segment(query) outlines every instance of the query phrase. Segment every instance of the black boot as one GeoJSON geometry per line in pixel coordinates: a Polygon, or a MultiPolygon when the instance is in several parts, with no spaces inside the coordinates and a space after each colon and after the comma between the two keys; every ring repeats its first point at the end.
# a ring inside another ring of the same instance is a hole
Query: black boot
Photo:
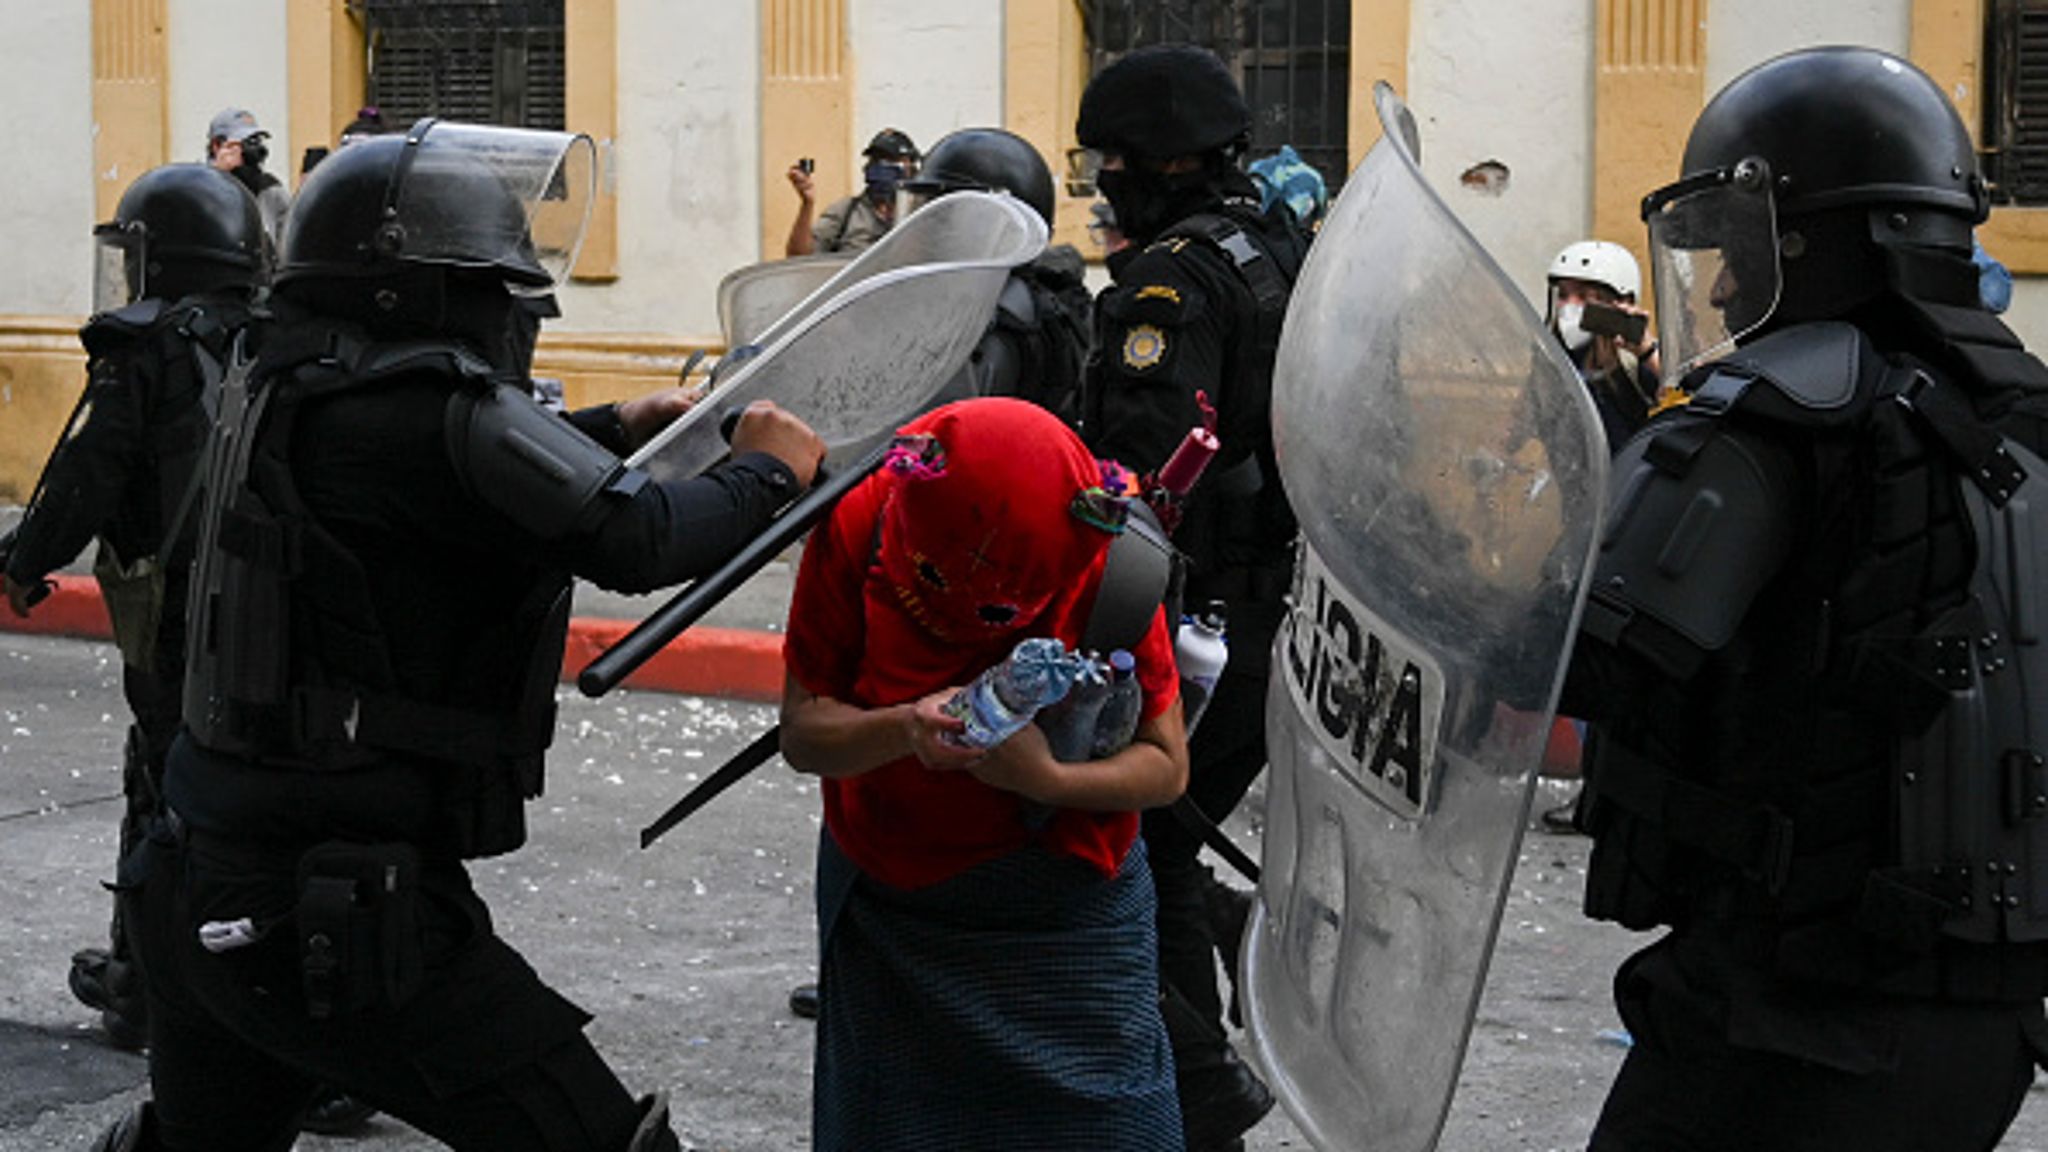
{"type": "Polygon", "coordinates": [[[147,1010],[139,972],[124,958],[114,956],[108,949],[88,948],[73,954],[68,980],[71,991],[80,1002],[99,1011],[108,1040],[116,1047],[130,1051],[141,1051],[147,1044],[147,1010]]]}
{"type": "Polygon", "coordinates": [[[821,1005],[819,985],[815,983],[805,983],[794,987],[789,994],[788,1001],[789,1007],[794,1015],[807,1019],[817,1019],[821,1005]]]}
{"type": "Polygon", "coordinates": [[[157,1152],[162,1146],[156,1132],[156,1126],[152,1104],[145,1102],[136,1105],[133,1110],[119,1119],[95,1140],[87,1152],[157,1152]]]}
{"type": "Polygon", "coordinates": [[[1176,1065],[1176,1080],[1187,1152],[1224,1152],[1266,1115],[1275,1103],[1267,1086],[1235,1053],[1220,1028],[1207,1021],[1170,985],[1162,992],[1161,1007],[1176,1065]]]}
{"type": "Polygon", "coordinates": [[[359,1135],[368,1127],[369,1121],[378,1113],[376,1108],[330,1085],[323,1084],[316,1088],[312,1097],[299,1115],[299,1127],[302,1132],[328,1136],[345,1137],[359,1135]]]}

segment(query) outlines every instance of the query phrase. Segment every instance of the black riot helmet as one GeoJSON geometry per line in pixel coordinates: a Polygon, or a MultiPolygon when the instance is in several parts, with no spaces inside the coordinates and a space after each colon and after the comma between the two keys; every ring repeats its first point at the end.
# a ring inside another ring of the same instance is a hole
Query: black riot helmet
{"type": "Polygon", "coordinates": [[[246,188],[227,174],[200,163],[174,163],[146,171],[123,193],[113,220],[96,225],[95,310],[104,310],[145,298],[175,300],[195,292],[220,289],[255,289],[266,280],[265,235],[258,205],[246,188]]]}
{"type": "Polygon", "coordinates": [[[543,291],[553,287],[572,262],[587,221],[594,181],[594,149],[587,136],[487,126],[420,120],[408,132],[368,138],[336,151],[308,177],[295,200],[286,233],[278,282],[375,280],[410,270],[454,270],[497,277],[516,289],[543,291]]]}
{"type": "Polygon", "coordinates": [[[1190,44],[1161,44],[1136,49],[1117,60],[1094,77],[1083,93],[1076,130],[1081,147],[1133,157],[1163,159],[1241,148],[1249,139],[1250,111],[1236,79],[1216,54],[1190,44]]]}
{"type": "Polygon", "coordinates": [[[1988,216],[1989,198],[1968,132],[1942,89],[1910,62],[1880,51],[1856,47],[1823,47],[1792,52],[1763,63],[1736,78],[1711,100],[1696,121],[1683,156],[1684,177],[1645,198],[1665,365],[1673,373],[1719,354],[1767,324],[1840,317],[1885,290],[1924,296],[1938,283],[1964,284],[1973,228],[1988,216]]]}
{"type": "Polygon", "coordinates": [[[1001,128],[969,128],[956,131],[940,139],[925,156],[918,174],[901,185],[897,215],[899,221],[925,202],[953,191],[1004,191],[1027,204],[1050,226],[1054,215],[1054,184],[1050,169],[1038,150],[1023,138],[1001,128]]]}

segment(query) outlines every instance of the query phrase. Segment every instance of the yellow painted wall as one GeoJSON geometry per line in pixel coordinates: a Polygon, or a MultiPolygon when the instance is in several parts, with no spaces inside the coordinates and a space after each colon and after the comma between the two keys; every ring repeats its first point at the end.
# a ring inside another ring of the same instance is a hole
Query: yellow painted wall
{"type": "MultiPolygon", "coordinates": [[[[1974,138],[1981,134],[1982,84],[1982,59],[1986,6],[1983,0],[1913,0],[1910,55],[1949,95],[1974,138]]],[[[2004,206],[1994,208],[1990,220],[1978,230],[1979,240],[2016,274],[2048,274],[2048,208],[2004,206]]]]}
{"type": "Polygon", "coordinates": [[[817,210],[821,212],[833,199],[830,190],[859,187],[852,122],[852,75],[847,51],[846,0],[761,0],[762,56],[760,106],[761,140],[759,183],[762,207],[761,259],[781,258],[798,203],[785,175],[789,166],[803,156],[815,159],[814,185],[818,190],[817,210]]]}
{"type": "Polygon", "coordinates": [[[616,0],[576,0],[565,7],[566,60],[565,71],[567,129],[589,135],[598,147],[600,166],[597,195],[584,241],[572,274],[577,280],[609,282],[618,277],[617,204],[611,162],[617,127],[618,87],[616,0]]]}
{"type": "Polygon", "coordinates": [[[1355,168],[1380,137],[1379,119],[1371,98],[1375,83],[1385,81],[1404,99],[1408,94],[1408,55],[1410,43],[1411,7],[1416,0],[1353,0],[1351,15],[1350,84],[1347,119],[1349,167],[1355,168]]]}
{"type": "Polygon", "coordinates": [[[92,0],[92,51],[95,203],[97,221],[111,218],[124,191],[137,175],[165,162],[169,147],[165,0],[92,0]]]}
{"type": "Polygon", "coordinates": [[[1644,302],[1653,295],[1640,209],[1642,195],[1673,180],[1680,170],[1685,140],[1707,96],[1704,90],[1707,0],[1595,0],[1595,108],[1592,150],[1593,190],[1592,235],[1628,245],[1644,272],[1644,302]]]}
{"type": "MultiPolygon", "coordinates": [[[[0,505],[25,502],[46,459],[78,399],[85,380],[85,355],[76,334],[84,318],[0,315],[0,427],[8,431],[0,440],[0,505]]],[[[632,398],[674,383],[693,352],[701,350],[713,357],[722,350],[715,344],[633,334],[543,335],[536,357],[534,374],[563,380],[565,401],[573,408],[632,398]]],[[[691,383],[699,382],[702,373],[693,373],[691,383]]]]}
{"type": "Polygon", "coordinates": [[[1088,79],[1088,60],[1080,5],[1074,0],[1007,0],[1004,6],[1003,126],[1032,142],[1052,168],[1056,187],[1055,228],[1051,243],[1068,243],[1092,259],[1101,256],[1086,233],[1093,196],[1068,196],[1066,181],[1068,151],[1076,146],[1074,130],[1082,92],[1088,79]]]}
{"type": "Polygon", "coordinates": [[[12,316],[0,318],[0,427],[8,431],[0,440],[0,503],[24,503],[78,398],[84,382],[84,356],[76,337],[82,318],[12,316]]]}
{"type": "MultiPolygon", "coordinates": [[[[291,139],[303,147],[323,145],[331,147],[336,131],[351,121],[366,99],[367,53],[362,25],[344,0],[290,0],[287,11],[288,117],[291,139]]],[[[300,178],[294,164],[292,179],[300,178]]]]}

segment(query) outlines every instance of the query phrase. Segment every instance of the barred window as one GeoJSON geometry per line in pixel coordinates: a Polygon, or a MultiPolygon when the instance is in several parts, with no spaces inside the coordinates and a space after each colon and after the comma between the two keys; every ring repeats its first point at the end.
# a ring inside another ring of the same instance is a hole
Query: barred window
{"type": "Polygon", "coordinates": [[[564,47],[564,0],[352,0],[363,16],[369,52],[368,98],[393,126],[404,126],[423,116],[509,126],[559,130],[565,127],[564,47]]]}
{"type": "Polygon", "coordinates": [[[1348,170],[1348,107],[1350,39],[1349,0],[1083,0],[1083,12],[1092,72],[1097,73],[1132,49],[1156,43],[1194,43],[1215,51],[1239,78],[1252,112],[1251,156],[1257,158],[1287,144],[1320,172],[1334,198],[1348,170]]]}
{"type": "Polygon", "coordinates": [[[1997,204],[2048,205],[2048,0],[1989,0],[1986,13],[1981,141],[1984,171],[1997,204]]]}

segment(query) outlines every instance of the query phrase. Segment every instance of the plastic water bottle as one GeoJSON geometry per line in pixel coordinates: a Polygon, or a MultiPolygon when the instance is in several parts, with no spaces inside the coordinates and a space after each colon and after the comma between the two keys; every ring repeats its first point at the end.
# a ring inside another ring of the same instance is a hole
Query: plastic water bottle
{"type": "Polygon", "coordinates": [[[958,743],[979,748],[994,747],[1032,721],[1040,709],[1064,697],[1079,670],[1079,657],[1070,654],[1058,639],[1030,638],[1019,643],[1008,658],[985,671],[948,701],[943,711],[965,723],[965,730],[953,737],[958,743]]]}
{"type": "Polygon", "coordinates": [[[1135,674],[1135,659],[1127,650],[1117,649],[1110,656],[1110,681],[1107,698],[1099,711],[1090,759],[1099,759],[1112,755],[1128,746],[1134,737],[1142,712],[1141,688],[1135,674]]]}
{"type": "Polygon", "coordinates": [[[1040,711],[1037,721],[1046,734],[1053,757],[1061,762],[1074,763],[1090,759],[1099,715],[1110,694],[1110,667],[1091,652],[1084,657],[1072,687],[1064,698],[1040,711]]]}
{"type": "Polygon", "coordinates": [[[1176,638],[1175,656],[1180,676],[1179,684],[1187,731],[1191,735],[1205,710],[1228,659],[1228,651],[1224,634],[1225,620],[1223,603],[1211,601],[1200,616],[1189,621],[1180,629],[1176,638]]]}

